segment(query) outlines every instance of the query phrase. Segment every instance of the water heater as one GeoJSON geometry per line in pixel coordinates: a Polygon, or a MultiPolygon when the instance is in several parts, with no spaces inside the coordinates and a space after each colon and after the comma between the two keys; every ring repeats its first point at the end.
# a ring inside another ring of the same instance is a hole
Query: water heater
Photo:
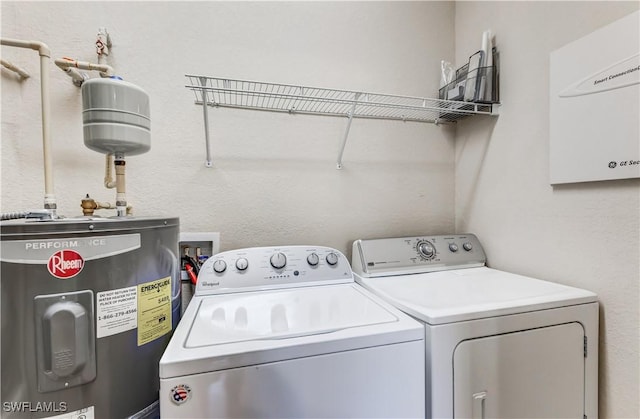
{"type": "Polygon", "coordinates": [[[141,88],[117,78],[89,79],[82,86],[84,144],[89,148],[114,158],[117,217],[88,216],[73,218],[51,216],[44,220],[18,218],[4,213],[0,225],[0,280],[2,341],[0,347],[2,418],[117,418],[156,419],[159,414],[159,361],[180,318],[180,286],[178,247],[179,219],[173,218],[133,217],[125,213],[124,156],[146,153],[150,148],[150,115],[149,96],[141,88]]]}
{"type": "Polygon", "coordinates": [[[153,419],[158,417],[159,361],[180,318],[180,289],[178,249],[179,222],[177,218],[148,218],[140,217],[88,218],[82,217],[41,222],[29,220],[13,220],[0,222],[0,276],[2,336],[1,351],[3,418],[49,418],[64,414],[69,418],[122,418],[153,419]]]}

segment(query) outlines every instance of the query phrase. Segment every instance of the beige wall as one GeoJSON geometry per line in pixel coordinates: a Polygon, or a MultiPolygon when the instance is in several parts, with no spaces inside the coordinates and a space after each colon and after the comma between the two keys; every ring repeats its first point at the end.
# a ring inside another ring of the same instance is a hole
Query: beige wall
{"type": "MultiPolygon", "coordinates": [[[[454,3],[226,2],[2,2],[2,36],[45,41],[55,57],[69,56],[95,62],[95,37],[99,27],[107,27],[113,39],[111,63],[125,79],[144,88],[151,96],[152,151],[127,160],[127,193],[137,215],[179,215],[183,231],[219,231],[222,250],[247,246],[316,243],[335,247],[347,253],[353,239],[413,233],[417,230],[450,231],[454,229],[454,129],[425,124],[394,121],[354,120],[344,155],[344,170],[336,170],[336,161],[347,122],[346,118],[278,114],[243,110],[213,109],[209,110],[214,168],[206,169],[202,110],[194,104],[194,94],[185,88],[185,73],[413,96],[434,96],[439,86],[439,60],[453,60],[454,3]]],[[[2,212],[17,211],[42,206],[44,188],[42,178],[38,61],[36,52],[2,47],[3,57],[23,66],[35,77],[19,84],[10,73],[2,70],[2,212]]],[[[82,146],[81,105],[79,91],[63,72],[51,66],[55,190],[62,215],[80,215],[80,200],[88,192],[97,200],[114,202],[115,193],[102,187],[104,157],[82,146]]]]}
{"type": "MultiPolygon", "coordinates": [[[[487,250],[489,264],[496,268],[535,276],[588,289],[598,293],[601,301],[600,348],[600,416],[604,418],[640,418],[639,394],[640,354],[640,179],[555,186],[549,184],[549,53],[639,8],[639,2],[457,2],[456,7],[456,58],[460,63],[480,47],[482,30],[492,28],[501,56],[501,116],[497,119],[468,119],[459,125],[456,138],[456,230],[477,233],[487,250]]],[[[617,121],[601,121],[606,125],[617,121]]]]}

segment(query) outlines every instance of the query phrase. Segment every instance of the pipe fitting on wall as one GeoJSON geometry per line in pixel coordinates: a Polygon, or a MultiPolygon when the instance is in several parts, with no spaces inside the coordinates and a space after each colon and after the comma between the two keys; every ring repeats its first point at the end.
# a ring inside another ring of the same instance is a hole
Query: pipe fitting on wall
{"type": "Polygon", "coordinates": [[[114,161],[116,177],[116,204],[117,216],[121,217],[126,215],[126,211],[127,203],[126,199],[125,176],[125,164],[124,155],[121,153],[116,153],[114,157],[114,161]]]}
{"type": "Polygon", "coordinates": [[[105,28],[99,28],[96,41],[96,53],[98,56],[98,64],[107,64],[107,58],[109,55],[112,44],[110,36],[105,28]]]}
{"type": "Polygon", "coordinates": [[[69,68],[63,69],[72,80],[72,82],[75,86],[80,87],[85,81],[89,79],[89,77],[86,73],[82,73],[76,69],[71,67],[67,67],[69,68]]]}
{"type": "Polygon", "coordinates": [[[112,189],[117,186],[115,182],[114,183],[112,172],[113,174],[113,154],[105,154],[105,169],[104,186],[108,189],[112,189]]]}
{"type": "Polygon", "coordinates": [[[12,63],[3,59],[0,59],[0,64],[6,68],[18,74],[20,78],[20,80],[24,80],[30,77],[29,73],[12,63]]]}
{"type": "Polygon", "coordinates": [[[84,82],[90,78],[87,74],[79,72],[76,68],[87,70],[93,70],[98,71],[101,77],[106,78],[114,76],[115,72],[113,68],[107,64],[107,59],[112,44],[110,36],[105,28],[99,28],[95,45],[98,60],[98,64],[94,64],[89,62],[80,61],[65,57],[61,59],[55,60],[55,64],[71,77],[74,85],[80,88],[84,82]]]}
{"type": "Polygon", "coordinates": [[[23,40],[19,40],[6,38],[2,38],[1,45],[37,50],[40,56],[43,57],[50,58],[51,53],[49,47],[44,43],[39,41],[23,40]]]}
{"type": "MultiPolygon", "coordinates": [[[[96,210],[105,209],[116,209],[115,205],[108,202],[100,202],[96,201],[87,194],[86,193],[86,197],[81,200],[81,206],[84,216],[93,216],[96,210]]],[[[127,216],[132,214],[132,206],[127,204],[126,211],[127,216]]]]}
{"type": "Polygon", "coordinates": [[[64,71],[66,72],[68,68],[75,68],[93,71],[98,71],[102,77],[110,77],[115,75],[115,71],[111,66],[104,64],[98,64],[82,61],[75,60],[67,57],[63,57],[62,59],[56,59],[55,64],[64,71]]]}
{"type": "Polygon", "coordinates": [[[84,216],[94,216],[94,211],[100,208],[111,208],[111,204],[107,203],[105,207],[105,203],[99,203],[97,202],[86,193],[86,197],[81,200],[81,206],[84,216]]]}

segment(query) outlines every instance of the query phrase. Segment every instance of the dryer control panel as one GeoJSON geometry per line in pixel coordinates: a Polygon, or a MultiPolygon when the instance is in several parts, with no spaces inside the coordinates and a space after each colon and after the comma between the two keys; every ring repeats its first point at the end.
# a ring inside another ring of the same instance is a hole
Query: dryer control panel
{"type": "Polygon", "coordinates": [[[373,277],[420,273],[459,268],[484,266],[486,261],[485,254],[476,236],[472,234],[456,234],[452,235],[422,236],[411,237],[358,240],[353,243],[352,262],[353,271],[362,277],[373,277]]]}
{"type": "Polygon", "coordinates": [[[321,246],[281,246],[279,247],[258,247],[241,249],[219,253],[211,257],[202,265],[197,280],[195,295],[215,294],[318,285],[353,282],[353,274],[347,258],[338,250],[321,246]]]}

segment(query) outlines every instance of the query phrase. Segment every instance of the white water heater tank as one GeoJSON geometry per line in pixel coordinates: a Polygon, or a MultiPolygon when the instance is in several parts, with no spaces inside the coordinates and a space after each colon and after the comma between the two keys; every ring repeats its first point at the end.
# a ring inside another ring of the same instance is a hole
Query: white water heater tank
{"type": "Polygon", "coordinates": [[[106,154],[122,153],[130,156],[144,153],[150,150],[150,114],[149,97],[147,93],[136,85],[117,78],[98,78],[88,80],[82,84],[83,124],[84,144],[89,148],[95,151],[106,154]]]}

